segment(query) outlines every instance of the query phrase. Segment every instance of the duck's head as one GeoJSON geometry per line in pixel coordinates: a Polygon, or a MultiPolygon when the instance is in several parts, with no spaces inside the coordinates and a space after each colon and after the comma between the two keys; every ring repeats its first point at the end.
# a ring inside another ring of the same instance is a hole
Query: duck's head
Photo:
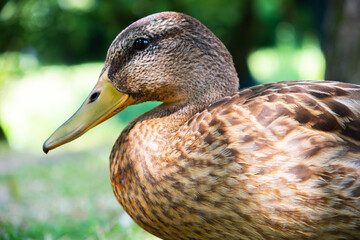
{"type": "Polygon", "coordinates": [[[183,105],[189,103],[201,102],[207,104],[234,93],[238,88],[238,80],[231,56],[227,49],[213,33],[197,20],[184,14],[172,12],[163,12],[146,17],[135,22],[121,32],[112,43],[108,51],[104,67],[101,73],[97,84],[80,108],[72,117],[56,130],[43,146],[44,153],[77,138],[93,127],[118,113],[130,105],[148,101],[160,101],[166,104],[183,105]]]}

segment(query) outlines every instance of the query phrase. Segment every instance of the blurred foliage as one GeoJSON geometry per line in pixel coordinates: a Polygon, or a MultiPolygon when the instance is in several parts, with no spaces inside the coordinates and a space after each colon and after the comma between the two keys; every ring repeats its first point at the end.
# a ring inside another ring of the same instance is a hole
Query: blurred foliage
{"type": "MultiPolygon", "coordinates": [[[[20,76],[9,77],[5,88],[0,90],[0,121],[11,148],[15,150],[23,150],[40,152],[43,141],[72,114],[73,114],[87,96],[94,85],[102,68],[102,63],[90,63],[81,65],[67,66],[62,65],[50,66],[44,66],[38,67],[34,70],[27,70],[20,76]]],[[[84,138],[83,141],[78,141],[70,145],[77,149],[86,148],[99,145],[99,143],[111,145],[120,132],[122,128],[126,123],[140,114],[154,107],[158,103],[147,103],[142,105],[132,106],[100,126],[91,130],[88,134],[89,138],[84,138]],[[97,136],[91,139],[92,134],[97,136]]]]}
{"type": "MultiPolygon", "coordinates": [[[[85,0],[10,0],[0,3],[0,79],[0,140],[4,132],[12,148],[17,149],[31,148],[40,144],[45,132],[49,132],[64,121],[79,105],[93,86],[99,73],[109,45],[119,32],[134,21],[151,13],[163,11],[177,11],[186,13],[200,20],[214,32],[228,47],[233,56],[242,87],[264,82],[297,79],[322,79],[326,62],[319,48],[319,32],[314,23],[319,12],[312,1],[286,0],[187,0],[180,1],[170,0],[119,0],[115,1],[85,0]],[[99,62],[88,65],[84,64],[70,67],[69,64],[77,64],[86,62],[99,62]],[[44,127],[35,129],[34,124],[44,127]]],[[[136,114],[121,114],[123,125],[141,111],[129,111],[136,114]]]]}
{"type": "Polygon", "coordinates": [[[89,0],[11,0],[3,2],[0,6],[0,52],[16,51],[37,56],[42,64],[60,63],[71,64],[92,61],[102,61],[105,57],[108,46],[119,32],[135,20],[155,12],[172,10],[186,13],[198,19],[204,23],[219,37],[228,45],[235,49],[237,44],[232,45],[229,41],[236,41],[231,38],[238,23],[247,21],[246,16],[250,11],[252,24],[241,30],[241,38],[249,38],[249,31],[252,35],[250,39],[255,40],[252,44],[252,48],[257,48],[266,45],[274,45],[276,36],[276,27],[279,23],[286,22],[294,27],[296,41],[300,45],[305,35],[314,34],[312,5],[306,1],[284,0],[188,0],[179,1],[173,0],[123,0],[111,1],[89,0]]]}
{"type": "MultiPolygon", "coordinates": [[[[263,81],[263,79],[253,79],[254,67],[249,66],[248,57],[254,52],[262,48],[273,48],[280,43],[292,42],[294,51],[304,48],[307,39],[321,39],[313,42],[318,49],[323,37],[323,15],[327,4],[325,0],[312,1],[308,0],[184,0],[118,0],[114,1],[86,0],[9,0],[0,3],[0,64],[0,88],[5,87],[5,80],[12,75],[21,75],[29,69],[35,68],[41,65],[62,64],[77,64],[87,62],[102,62],[105,58],[108,47],[116,36],[123,29],[134,21],[152,13],[164,11],[177,11],[186,13],[198,19],[213,31],[225,44],[232,54],[242,87],[250,86],[263,81]],[[292,31],[280,31],[285,25],[292,31]]],[[[302,75],[296,74],[288,79],[294,79],[302,75]]],[[[281,69],[290,69],[287,65],[281,69]]]]}
{"type": "MultiPolygon", "coordinates": [[[[200,20],[214,32],[228,47],[232,55],[243,87],[254,84],[251,74],[248,64],[248,57],[254,52],[262,48],[272,48],[284,43],[291,43],[294,51],[304,47],[307,39],[323,39],[322,29],[323,13],[326,6],[326,1],[294,0],[187,0],[180,1],[172,0],[118,0],[114,1],[86,0],[9,0],[0,2],[0,88],[4,88],[6,79],[13,75],[22,76],[27,70],[36,68],[40,65],[61,64],[74,64],[104,60],[108,47],[117,34],[132,22],[149,14],[162,11],[177,11],[186,13],[200,20]]],[[[319,48],[319,41],[314,41],[315,47],[319,48]]],[[[292,78],[297,78],[300,74],[295,74],[292,78]]],[[[288,69],[287,65],[282,69],[288,69]]]]}

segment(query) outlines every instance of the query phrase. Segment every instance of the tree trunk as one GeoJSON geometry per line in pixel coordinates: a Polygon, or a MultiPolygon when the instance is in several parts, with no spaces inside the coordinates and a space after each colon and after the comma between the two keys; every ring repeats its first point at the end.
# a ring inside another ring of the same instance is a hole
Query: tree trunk
{"type": "Polygon", "coordinates": [[[327,35],[328,34],[327,42],[325,46],[325,54],[327,66],[326,69],[325,76],[327,80],[334,80],[352,83],[360,84],[360,7],[360,0],[345,0],[341,1],[335,0],[330,0],[328,3],[327,35]]]}
{"type": "Polygon", "coordinates": [[[248,0],[243,3],[244,10],[243,8],[244,17],[231,29],[231,38],[228,45],[229,50],[232,55],[235,67],[237,71],[239,79],[240,88],[244,88],[256,85],[256,83],[251,75],[247,61],[248,56],[253,47],[253,43],[255,36],[253,29],[254,23],[253,9],[253,4],[251,0],[248,0]]]}

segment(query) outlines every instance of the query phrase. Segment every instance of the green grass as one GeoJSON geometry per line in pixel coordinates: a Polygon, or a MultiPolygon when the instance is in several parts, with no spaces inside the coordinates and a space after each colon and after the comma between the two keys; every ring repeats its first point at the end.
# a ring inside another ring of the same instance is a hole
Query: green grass
{"type": "Polygon", "coordinates": [[[113,195],[110,184],[108,169],[108,155],[111,146],[84,152],[65,153],[61,151],[45,156],[31,156],[9,153],[5,156],[0,156],[0,213],[0,239],[110,239],[139,240],[156,238],[142,230],[127,217],[113,195]]]}
{"type": "Polygon", "coordinates": [[[34,222],[24,223],[20,226],[15,226],[6,222],[2,222],[0,228],[0,236],[2,240],[15,239],[88,239],[119,239],[130,240],[137,239],[141,240],[148,239],[157,239],[145,233],[137,226],[133,225],[126,228],[114,223],[110,224],[106,222],[100,221],[96,218],[85,221],[78,221],[72,222],[71,219],[65,218],[57,219],[57,224],[55,227],[53,223],[41,222],[34,222]]]}

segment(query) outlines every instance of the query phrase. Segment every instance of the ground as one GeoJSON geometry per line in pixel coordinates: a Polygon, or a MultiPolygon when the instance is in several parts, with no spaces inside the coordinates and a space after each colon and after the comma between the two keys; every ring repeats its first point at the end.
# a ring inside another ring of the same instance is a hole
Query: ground
{"type": "Polygon", "coordinates": [[[16,153],[1,147],[0,165],[0,239],[44,239],[48,240],[55,239],[97,239],[152,240],[157,239],[139,228],[122,209],[113,195],[110,184],[108,169],[108,158],[110,147],[66,153],[52,153],[48,155],[16,153]]]}

